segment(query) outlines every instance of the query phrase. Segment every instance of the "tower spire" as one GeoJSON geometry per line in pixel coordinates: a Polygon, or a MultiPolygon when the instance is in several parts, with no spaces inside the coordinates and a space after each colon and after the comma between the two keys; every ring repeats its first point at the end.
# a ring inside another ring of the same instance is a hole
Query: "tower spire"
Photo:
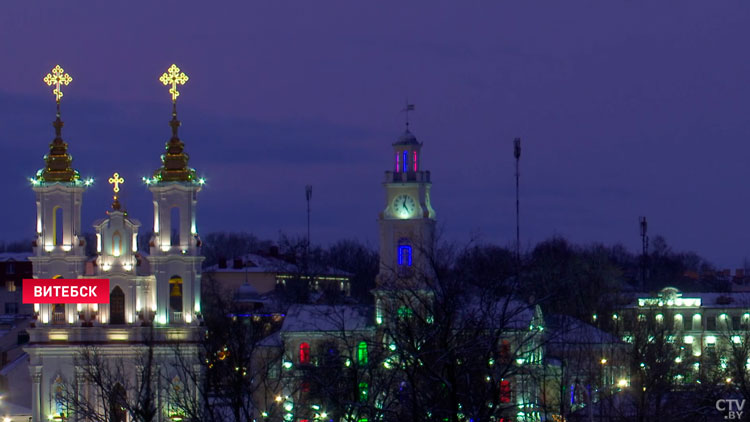
{"type": "Polygon", "coordinates": [[[175,181],[179,181],[183,182],[196,180],[195,174],[195,170],[188,166],[189,155],[184,150],[184,143],[179,139],[178,130],[181,124],[177,117],[177,110],[176,101],[180,94],[177,88],[180,85],[184,85],[189,79],[187,75],[183,72],[173,63],[159,79],[165,86],[170,86],[169,92],[173,103],[172,112],[172,118],[169,124],[172,130],[172,135],[166,146],[166,154],[162,155],[162,167],[156,170],[154,174],[154,180],[168,182],[175,181]]]}
{"type": "Polygon", "coordinates": [[[35,180],[38,182],[74,182],[79,179],[79,175],[77,171],[72,168],[72,158],[67,150],[68,145],[63,141],[61,133],[64,123],[61,119],[60,105],[60,101],[63,96],[62,86],[67,86],[72,82],[72,78],[60,65],[56,65],[43,79],[46,84],[54,87],[52,91],[56,101],[56,118],[53,124],[55,131],[55,138],[49,145],[50,150],[49,154],[45,155],[45,167],[38,172],[35,180]]]}

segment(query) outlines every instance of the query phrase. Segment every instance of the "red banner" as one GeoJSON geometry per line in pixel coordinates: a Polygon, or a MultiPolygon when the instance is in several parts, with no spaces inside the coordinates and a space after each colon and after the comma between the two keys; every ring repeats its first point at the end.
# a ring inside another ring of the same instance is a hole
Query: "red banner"
{"type": "Polygon", "coordinates": [[[109,279],[23,279],[23,297],[22,302],[25,304],[47,303],[52,304],[79,303],[83,304],[88,303],[104,304],[109,303],[109,279]]]}

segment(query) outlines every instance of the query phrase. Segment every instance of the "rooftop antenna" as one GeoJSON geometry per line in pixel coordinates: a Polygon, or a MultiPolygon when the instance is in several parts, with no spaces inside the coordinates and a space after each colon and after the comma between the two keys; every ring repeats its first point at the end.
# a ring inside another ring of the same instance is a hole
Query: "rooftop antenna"
{"type": "Polygon", "coordinates": [[[639,219],[640,232],[642,243],[641,268],[640,290],[644,292],[647,275],[648,246],[649,240],[647,233],[648,226],[646,216],[640,216],[639,219]]]}
{"type": "Polygon", "coordinates": [[[312,195],[312,185],[306,185],[305,190],[307,205],[307,234],[306,251],[306,255],[310,254],[309,253],[310,241],[310,203],[312,195]]]}
{"type": "Polygon", "coordinates": [[[520,167],[521,145],[521,138],[515,138],[514,141],[515,173],[516,185],[516,255],[517,265],[520,269],[520,262],[521,258],[520,253],[520,202],[519,198],[520,178],[520,167]]]}

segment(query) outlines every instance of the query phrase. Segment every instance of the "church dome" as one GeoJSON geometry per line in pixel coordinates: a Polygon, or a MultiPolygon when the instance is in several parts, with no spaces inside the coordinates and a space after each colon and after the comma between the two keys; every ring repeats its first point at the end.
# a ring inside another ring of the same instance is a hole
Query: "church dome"
{"type": "Polygon", "coordinates": [[[393,145],[419,145],[419,143],[414,135],[407,129],[404,132],[393,145]]]}

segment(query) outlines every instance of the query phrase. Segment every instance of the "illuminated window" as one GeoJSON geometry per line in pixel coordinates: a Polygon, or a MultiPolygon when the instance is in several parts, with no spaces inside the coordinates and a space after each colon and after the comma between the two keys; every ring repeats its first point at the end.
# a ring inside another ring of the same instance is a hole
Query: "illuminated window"
{"type": "Polygon", "coordinates": [[[398,317],[402,319],[406,318],[410,318],[413,316],[413,312],[411,308],[403,305],[399,307],[397,311],[398,317]]]}
{"type": "Polygon", "coordinates": [[[410,245],[400,245],[398,248],[398,266],[412,266],[412,249],[410,245]]]}
{"type": "Polygon", "coordinates": [[[182,312],[183,308],[183,295],[182,291],[183,285],[183,281],[181,277],[177,275],[173,275],[169,280],[170,288],[170,292],[169,307],[172,312],[182,312]]]}
{"type": "Polygon", "coordinates": [[[511,401],[511,385],[509,380],[502,380],[500,383],[500,402],[503,403],[510,403],[511,401]]]}
{"type": "Polygon", "coordinates": [[[408,171],[408,151],[404,151],[403,154],[403,171],[406,172],[408,171]]]}
{"type": "Polygon", "coordinates": [[[417,153],[415,150],[413,153],[413,166],[415,173],[417,170],[417,153]]]}
{"type": "Polygon", "coordinates": [[[302,364],[309,364],[310,362],[310,346],[308,343],[304,342],[300,344],[299,349],[299,363],[302,364]]]}
{"type": "Polygon", "coordinates": [[[16,290],[16,285],[14,281],[9,281],[11,280],[7,281],[6,282],[6,288],[8,292],[15,292],[16,290]]]}
{"type": "Polygon", "coordinates": [[[121,255],[122,249],[122,242],[120,234],[117,231],[113,234],[112,239],[112,253],[115,257],[119,257],[121,255]]]}
{"type": "Polygon", "coordinates": [[[368,362],[368,349],[367,344],[364,340],[358,344],[357,351],[357,360],[360,365],[366,365],[368,362]]]}
{"type": "Polygon", "coordinates": [[[367,399],[368,395],[368,387],[369,387],[367,382],[362,382],[358,384],[359,396],[359,401],[364,403],[367,399]]]}

